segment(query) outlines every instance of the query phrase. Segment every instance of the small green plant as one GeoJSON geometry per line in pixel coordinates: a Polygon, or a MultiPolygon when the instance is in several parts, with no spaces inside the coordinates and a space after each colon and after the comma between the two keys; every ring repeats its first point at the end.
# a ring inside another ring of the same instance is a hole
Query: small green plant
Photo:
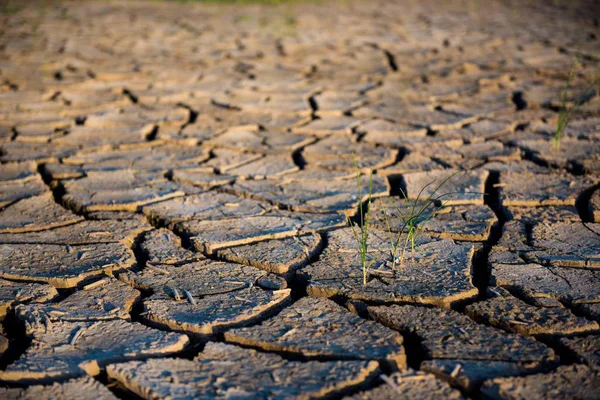
{"type": "Polygon", "coordinates": [[[403,265],[404,257],[409,244],[412,252],[414,252],[416,240],[418,235],[422,230],[425,223],[431,219],[444,204],[441,199],[453,193],[445,193],[435,196],[443,185],[444,185],[458,173],[458,171],[445,179],[436,187],[428,197],[422,200],[422,196],[426,189],[435,183],[435,180],[422,187],[415,199],[411,202],[404,190],[400,189],[405,202],[407,213],[403,213],[398,206],[390,202],[396,209],[402,221],[402,229],[395,235],[390,224],[390,219],[387,213],[385,205],[381,201],[381,206],[390,239],[390,254],[392,258],[392,269],[395,269],[397,264],[397,257],[403,235],[406,236],[402,245],[402,249],[400,259],[400,265],[403,265]]]}
{"type": "Polygon", "coordinates": [[[577,108],[577,103],[569,108],[568,104],[569,94],[570,94],[572,82],[576,74],[579,65],[578,59],[575,60],[569,71],[564,89],[560,93],[560,104],[557,125],[553,139],[553,145],[556,149],[560,149],[560,143],[565,129],[571,120],[577,108]]]}
{"type": "Polygon", "coordinates": [[[559,96],[560,104],[556,129],[553,138],[552,137],[553,146],[556,150],[560,149],[560,144],[561,140],[564,135],[565,130],[584,102],[590,97],[588,91],[594,92],[591,96],[595,93],[598,80],[595,76],[591,77],[589,87],[585,89],[583,93],[576,97],[572,105],[569,104],[569,100],[572,95],[572,89],[573,81],[582,67],[579,57],[576,57],[573,62],[566,79],[565,85],[559,96]]]}
{"type": "Polygon", "coordinates": [[[369,182],[367,199],[366,204],[366,211],[364,211],[362,197],[363,199],[361,179],[361,172],[355,157],[354,162],[356,173],[359,203],[359,212],[360,224],[357,228],[351,219],[348,216],[348,222],[351,228],[356,241],[360,257],[363,279],[363,285],[366,286],[370,268],[375,260],[368,261],[367,256],[369,251],[368,244],[370,217],[370,207],[372,199],[372,171],[369,172],[369,182]]]}
{"type": "MultiPolygon", "coordinates": [[[[441,200],[452,193],[437,194],[440,189],[459,172],[455,172],[443,180],[426,198],[422,197],[427,188],[434,184],[435,180],[422,187],[416,198],[411,201],[406,193],[401,189],[402,194],[406,205],[407,213],[403,213],[397,205],[391,203],[396,209],[402,221],[402,227],[398,234],[394,232],[391,226],[390,219],[383,202],[380,203],[382,208],[386,225],[390,240],[389,254],[392,259],[392,270],[396,269],[399,251],[401,250],[399,265],[403,265],[404,256],[408,247],[414,252],[418,234],[422,231],[423,225],[433,217],[439,209],[445,205],[441,200]],[[404,240],[401,244],[404,235],[404,240]]],[[[357,187],[359,202],[359,214],[360,222],[358,226],[348,217],[348,222],[356,242],[361,263],[363,286],[367,285],[369,272],[376,259],[368,260],[368,253],[373,252],[369,248],[368,242],[370,231],[373,182],[372,170],[369,173],[369,182],[366,202],[362,202],[363,196],[361,173],[358,163],[354,158],[354,165],[356,173],[357,187]]],[[[387,253],[379,249],[374,249],[375,252],[387,253]]]]}

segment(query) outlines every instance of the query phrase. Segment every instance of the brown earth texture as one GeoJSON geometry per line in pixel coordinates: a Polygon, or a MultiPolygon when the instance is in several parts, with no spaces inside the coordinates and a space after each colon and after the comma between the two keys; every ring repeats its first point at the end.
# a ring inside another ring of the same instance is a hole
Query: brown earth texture
{"type": "Polygon", "coordinates": [[[0,1],[0,399],[471,399],[600,399],[600,5],[597,1],[425,0],[321,1],[244,4],[167,1],[0,1]]]}

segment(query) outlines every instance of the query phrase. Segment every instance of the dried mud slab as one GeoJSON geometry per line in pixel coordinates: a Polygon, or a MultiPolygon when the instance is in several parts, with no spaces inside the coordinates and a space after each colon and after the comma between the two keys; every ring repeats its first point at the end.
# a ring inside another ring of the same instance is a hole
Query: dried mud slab
{"type": "MultiPolygon", "coordinates": [[[[208,167],[220,174],[224,174],[231,169],[244,165],[257,160],[263,157],[263,155],[251,152],[243,151],[246,149],[241,149],[233,150],[225,148],[216,148],[211,150],[212,158],[202,164],[202,167],[208,167]]],[[[185,173],[188,170],[180,170],[185,173]]]]}
{"type": "Polygon", "coordinates": [[[400,162],[389,166],[379,170],[377,173],[384,176],[405,174],[413,172],[428,171],[438,169],[444,169],[444,165],[437,162],[431,158],[415,152],[411,152],[403,157],[400,162]]]}
{"type": "Polygon", "coordinates": [[[557,150],[550,139],[524,140],[517,142],[518,146],[530,154],[534,160],[559,168],[567,168],[574,165],[581,166],[586,161],[597,159],[597,156],[600,152],[600,143],[593,140],[580,140],[568,138],[563,138],[560,142],[560,146],[557,150]]]}
{"type": "Polygon", "coordinates": [[[159,229],[148,232],[144,235],[144,239],[141,244],[141,248],[147,258],[148,263],[156,265],[162,264],[175,265],[195,261],[204,257],[181,247],[181,239],[171,231],[166,229],[159,229]]]}
{"type": "MultiPolygon", "coordinates": [[[[350,228],[327,232],[328,246],[320,255],[319,260],[302,269],[302,278],[308,282],[307,290],[310,295],[320,297],[344,296],[352,299],[391,302],[410,302],[435,305],[447,308],[455,302],[471,298],[477,295],[477,289],[472,285],[470,276],[474,249],[472,245],[457,244],[451,240],[432,241],[423,235],[418,236],[414,253],[409,247],[405,253],[403,260],[397,260],[394,270],[389,249],[389,233],[373,229],[370,233],[368,245],[371,251],[367,256],[367,262],[374,261],[369,273],[367,285],[363,285],[362,267],[356,241],[350,228]]],[[[401,257],[401,248],[396,257],[401,257]]],[[[402,238],[401,243],[406,239],[402,238]]]]}
{"type": "Polygon", "coordinates": [[[504,213],[509,220],[515,220],[523,222],[527,224],[532,225],[541,221],[544,223],[567,222],[574,222],[581,221],[581,218],[577,209],[573,206],[551,206],[529,207],[514,207],[504,207],[504,213]]]}
{"type": "Polygon", "coordinates": [[[166,299],[172,298],[181,299],[186,297],[186,291],[195,298],[199,298],[208,295],[224,293],[249,288],[260,283],[261,279],[265,278],[267,273],[256,268],[233,263],[205,260],[178,266],[163,265],[159,266],[147,265],[145,269],[135,274],[124,274],[122,279],[141,290],[150,290],[166,299]]]}
{"type": "MultiPolygon", "coordinates": [[[[360,202],[368,199],[369,183],[369,177],[361,176],[361,188],[363,195],[359,200],[356,180],[331,180],[325,179],[303,180],[297,180],[290,176],[277,181],[272,180],[264,181],[243,181],[235,183],[231,188],[241,195],[285,207],[302,212],[325,212],[330,211],[343,212],[350,215],[355,213],[360,202]]],[[[385,178],[375,176],[372,180],[372,198],[389,194],[389,184],[385,178]]]]}
{"type": "Polygon", "coordinates": [[[51,380],[75,377],[86,374],[97,375],[103,366],[110,363],[170,354],[181,351],[189,342],[187,336],[174,333],[168,333],[148,328],[140,324],[117,320],[110,321],[82,322],[55,322],[38,330],[27,332],[33,339],[32,343],[21,357],[9,365],[4,371],[0,371],[0,379],[6,382],[25,383],[43,382],[51,380]]]}
{"type": "Polygon", "coordinates": [[[564,173],[541,174],[525,172],[502,172],[500,175],[500,181],[499,185],[500,198],[504,206],[526,206],[530,207],[541,206],[575,206],[578,197],[586,190],[591,188],[599,182],[600,178],[592,176],[575,176],[564,173]]]}
{"type": "Polygon", "coordinates": [[[431,196],[434,198],[441,196],[440,200],[446,205],[458,205],[469,204],[484,205],[485,185],[489,173],[483,170],[471,171],[463,171],[449,169],[445,170],[434,170],[422,172],[407,173],[403,175],[408,199],[426,199],[431,196]],[[437,191],[434,190],[439,187],[437,191]]]}
{"type": "Polygon", "coordinates": [[[486,205],[464,205],[439,207],[426,201],[407,200],[398,198],[383,198],[374,200],[370,208],[372,225],[380,229],[387,230],[388,226],[393,232],[400,232],[405,226],[405,222],[410,219],[411,211],[423,210],[419,219],[418,223],[424,233],[433,236],[448,239],[467,241],[484,241],[488,239],[492,228],[498,221],[494,211],[486,205]]]}
{"type": "Polygon", "coordinates": [[[291,293],[290,289],[271,291],[264,290],[257,288],[249,288],[226,293],[205,296],[201,298],[186,297],[185,291],[181,293],[182,299],[164,299],[164,296],[152,296],[144,301],[144,311],[143,318],[151,324],[172,330],[205,336],[214,335],[235,327],[244,326],[256,322],[277,310],[289,302],[291,293]]]}
{"type": "Polygon", "coordinates": [[[135,173],[129,169],[119,171],[96,171],[88,173],[85,178],[64,182],[63,185],[66,192],[63,199],[68,206],[77,211],[130,211],[135,212],[142,206],[147,204],[181,196],[185,194],[177,184],[168,181],[158,174],[145,174],[135,173]]]}
{"type": "Polygon", "coordinates": [[[597,322],[576,316],[566,308],[558,307],[537,307],[529,304],[513,296],[507,291],[501,288],[497,288],[488,291],[492,295],[490,299],[467,306],[466,313],[476,321],[512,332],[524,335],[568,335],[579,334],[592,331],[597,331],[600,327],[597,322]]]}
{"type": "Polygon", "coordinates": [[[57,288],[67,288],[74,287],[88,279],[118,270],[128,269],[134,265],[136,261],[133,253],[130,249],[119,243],[101,243],[103,244],[69,246],[44,244],[0,244],[0,276],[9,279],[29,281],[46,282],[57,288]]]}
{"type": "Polygon", "coordinates": [[[279,211],[263,215],[229,219],[223,219],[216,221],[190,221],[177,224],[176,229],[187,236],[196,250],[210,254],[221,248],[253,243],[265,240],[284,238],[331,229],[342,226],[346,223],[344,216],[337,214],[323,214],[291,213],[279,211]]]}
{"type": "Polygon", "coordinates": [[[47,143],[29,143],[15,141],[11,142],[2,143],[0,147],[0,161],[4,162],[21,161],[34,161],[38,163],[55,162],[60,158],[66,157],[75,153],[79,148],[75,146],[68,146],[54,145],[47,143]]]}
{"type": "Polygon", "coordinates": [[[426,370],[442,376],[447,376],[451,380],[467,389],[474,387],[486,379],[498,376],[514,375],[533,372],[554,366],[559,361],[553,350],[530,338],[505,332],[488,326],[478,324],[467,317],[455,311],[409,306],[384,306],[368,307],[369,314],[374,320],[383,324],[404,334],[409,334],[419,339],[420,349],[425,359],[424,364],[426,370]],[[456,371],[458,363],[461,367],[456,371]],[[452,372],[448,373],[450,366],[452,372]]]}
{"type": "Polygon", "coordinates": [[[445,359],[435,359],[421,361],[420,368],[421,371],[432,373],[441,379],[452,384],[455,387],[461,388],[468,393],[475,395],[483,382],[489,379],[501,377],[519,376],[530,372],[530,370],[536,371],[546,369],[540,368],[527,369],[531,366],[526,363],[521,363],[498,361],[489,361],[445,359]]]}
{"type": "Polygon", "coordinates": [[[270,155],[241,166],[230,169],[227,173],[249,179],[271,179],[294,172],[299,170],[299,168],[294,162],[291,156],[270,155]]]}
{"type": "Polygon", "coordinates": [[[69,322],[120,319],[129,319],[131,310],[142,294],[128,285],[113,278],[105,278],[85,286],[58,303],[18,305],[15,312],[18,318],[26,322],[31,331],[33,327],[56,321],[65,321],[69,322]]]}
{"type": "Polygon", "coordinates": [[[16,183],[16,181],[25,181],[31,179],[37,175],[37,163],[30,161],[25,161],[23,162],[11,162],[2,164],[2,168],[0,172],[0,182],[12,181],[12,183],[16,183]]]}
{"type": "Polygon", "coordinates": [[[482,393],[486,398],[503,399],[552,399],[563,398],[592,399],[596,398],[600,387],[600,370],[576,364],[568,366],[563,366],[551,373],[531,375],[523,377],[505,378],[499,378],[484,382],[482,393]]]}
{"type": "Polygon", "coordinates": [[[202,167],[198,168],[189,168],[172,171],[173,181],[181,183],[191,185],[204,189],[210,189],[216,187],[233,183],[237,177],[232,175],[218,175],[214,173],[210,167],[202,167]]]}
{"type": "Polygon", "coordinates": [[[600,223],[600,189],[596,189],[598,190],[595,190],[590,199],[589,204],[589,210],[592,217],[593,222],[600,223]]]}
{"type": "Polygon", "coordinates": [[[293,128],[293,132],[308,135],[314,135],[320,137],[330,135],[343,135],[347,136],[352,134],[354,128],[362,122],[361,119],[345,116],[330,116],[326,115],[321,118],[313,120],[306,124],[299,127],[293,128]]]}
{"type": "Polygon", "coordinates": [[[576,355],[579,362],[587,364],[593,367],[600,367],[600,335],[596,334],[583,337],[561,338],[560,344],[576,355]]]}
{"type": "Polygon", "coordinates": [[[83,217],[76,215],[57,204],[54,200],[52,193],[48,191],[41,195],[21,200],[0,211],[0,233],[16,233],[43,230],[72,224],[83,220],[83,217]]]}
{"type": "Polygon", "coordinates": [[[466,316],[454,311],[413,306],[390,305],[392,306],[374,306],[368,307],[369,314],[374,320],[400,332],[413,334],[421,339],[421,346],[427,359],[443,359],[491,361],[544,364],[555,362],[557,359],[552,349],[530,338],[514,334],[510,334],[498,329],[478,324],[466,316]]]}
{"type": "Polygon", "coordinates": [[[282,311],[278,315],[255,326],[231,330],[225,333],[225,341],[247,346],[251,346],[266,351],[293,353],[306,357],[321,357],[332,359],[389,360],[398,368],[402,369],[406,368],[406,359],[402,345],[403,339],[399,334],[376,323],[361,318],[328,299],[304,297],[282,311]]]}
{"type": "Polygon", "coordinates": [[[142,211],[151,221],[168,225],[183,221],[196,220],[215,220],[231,218],[242,218],[264,214],[269,207],[255,200],[243,198],[230,194],[212,191],[186,196],[161,202],[143,207],[142,211]]]}
{"type": "Polygon", "coordinates": [[[217,154],[225,149],[233,149],[239,151],[250,151],[256,153],[270,154],[273,153],[287,153],[289,154],[299,148],[311,143],[314,139],[303,135],[295,134],[289,132],[263,131],[255,129],[232,128],[217,137],[209,140],[203,143],[210,147],[215,146],[217,154]]]}
{"type": "MultiPolygon", "coordinates": [[[[523,296],[534,301],[555,300],[563,301],[575,305],[582,305],[588,303],[597,303],[600,299],[600,271],[577,268],[563,268],[549,265],[545,266],[534,263],[528,263],[516,256],[507,257],[491,264],[490,284],[501,286],[518,291],[523,296]]],[[[498,258],[496,254],[489,255],[498,258]]]]}
{"type": "Polygon", "coordinates": [[[83,378],[72,379],[67,381],[44,386],[42,385],[32,385],[26,388],[0,388],[0,398],[7,400],[45,400],[66,399],[89,400],[117,400],[118,398],[107,388],[91,377],[81,377],[83,378]]]}
{"type": "Polygon", "coordinates": [[[157,171],[170,170],[175,168],[190,167],[196,166],[209,158],[209,153],[205,148],[194,146],[178,146],[169,144],[150,147],[145,146],[140,148],[120,149],[104,151],[97,151],[93,152],[87,151],[67,158],[62,161],[66,164],[77,165],[81,165],[86,172],[95,171],[108,171],[119,170],[142,171],[157,171]]]}
{"type": "Polygon", "coordinates": [[[107,366],[107,370],[109,377],[118,381],[124,386],[142,398],[149,399],[174,397],[209,398],[223,399],[234,397],[280,398],[296,398],[301,399],[320,398],[342,392],[358,385],[371,378],[378,370],[376,362],[356,361],[302,362],[288,361],[274,354],[260,353],[256,351],[218,343],[208,343],[202,353],[195,360],[174,359],[148,360],[144,362],[132,362],[107,366]],[[163,379],[165,375],[174,377],[177,383],[163,379]]]}
{"type": "Polygon", "coordinates": [[[464,398],[459,390],[453,388],[447,383],[435,377],[434,375],[410,370],[406,372],[397,372],[390,375],[387,378],[382,384],[375,388],[367,391],[360,392],[352,396],[343,398],[345,400],[393,400],[401,398],[412,399],[462,399],[464,398]]]}
{"type": "Polygon", "coordinates": [[[372,119],[363,123],[356,128],[356,132],[365,135],[363,140],[370,143],[386,145],[386,146],[399,147],[405,145],[409,138],[419,137],[422,138],[427,135],[427,130],[421,127],[418,127],[407,124],[397,123],[380,119],[372,119]]]}
{"type": "Polygon", "coordinates": [[[554,224],[539,223],[534,226],[531,235],[531,241],[535,251],[533,258],[539,260],[541,263],[564,267],[573,267],[600,268],[600,224],[588,223],[590,224],[584,224],[577,222],[559,222],[554,224]]]}
{"type": "Polygon", "coordinates": [[[376,147],[370,144],[361,142],[357,143],[348,137],[334,135],[319,141],[303,149],[302,156],[307,163],[312,166],[319,166],[325,168],[348,170],[355,170],[355,161],[359,168],[379,169],[391,165],[396,161],[397,151],[383,147],[376,147]],[[359,155],[355,157],[354,154],[359,155]]]}
{"type": "Polygon", "coordinates": [[[317,234],[309,234],[309,235],[280,239],[262,241],[252,244],[221,249],[216,251],[215,255],[230,262],[234,262],[252,266],[266,271],[284,275],[292,273],[298,269],[303,267],[319,252],[321,245],[321,237],[317,234]]]}
{"type": "Polygon", "coordinates": [[[368,104],[353,111],[352,114],[357,117],[364,118],[381,118],[398,122],[426,128],[437,131],[441,131],[451,129],[456,129],[467,123],[472,122],[476,119],[472,116],[445,112],[435,108],[433,104],[425,104],[407,105],[404,99],[391,97],[386,97],[372,104],[368,104]]]}
{"type": "Polygon", "coordinates": [[[441,163],[458,167],[472,163],[477,164],[478,159],[480,164],[487,162],[493,162],[497,161],[502,162],[518,161],[521,159],[519,149],[508,147],[497,141],[490,141],[466,144],[453,140],[445,142],[427,143],[417,143],[411,146],[411,150],[421,153],[432,158],[441,163]]]}
{"type": "Polygon", "coordinates": [[[48,191],[48,188],[39,175],[35,175],[35,176],[24,181],[8,181],[0,182],[0,207],[4,207],[13,202],[42,194],[48,191]]]}
{"type": "Polygon", "coordinates": [[[133,244],[136,237],[144,232],[152,229],[152,226],[145,221],[137,219],[116,219],[114,220],[85,220],[71,225],[48,230],[32,232],[27,232],[15,234],[11,233],[0,233],[0,243],[11,244],[50,244],[77,245],[107,243],[122,243],[129,246],[133,244]]]}
{"type": "Polygon", "coordinates": [[[43,303],[51,300],[59,294],[54,287],[49,285],[43,284],[13,282],[2,279],[0,279],[0,320],[4,319],[9,310],[13,309],[17,304],[32,303],[43,303]]]}

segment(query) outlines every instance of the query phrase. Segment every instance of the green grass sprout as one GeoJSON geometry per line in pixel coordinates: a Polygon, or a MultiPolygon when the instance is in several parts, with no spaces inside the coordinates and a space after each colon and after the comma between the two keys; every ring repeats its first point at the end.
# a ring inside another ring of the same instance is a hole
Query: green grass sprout
{"type": "Polygon", "coordinates": [[[362,197],[363,199],[361,180],[361,172],[355,157],[354,160],[354,164],[356,173],[359,203],[359,211],[360,223],[358,229],[348,216],[348,222],[352,230],[355,239],[357,243],[358,251],[360,256],[363,280],[363,285],[366,286],[370,268],[374,262],[374,260],[369,261],[367,257],[369,250],[368,245],[368,241],[370,225],[370,213],[372,197],[372,191],[373,175],[371,169],[369,173],[369,180],[368,193],[366,203],[366,212],[363,206],[362,197]]]}

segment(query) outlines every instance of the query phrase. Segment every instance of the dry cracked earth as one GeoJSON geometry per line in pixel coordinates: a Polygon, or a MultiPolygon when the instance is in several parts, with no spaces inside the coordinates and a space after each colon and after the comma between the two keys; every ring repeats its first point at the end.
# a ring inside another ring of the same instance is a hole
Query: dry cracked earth
{"type": "Polygon", "coordinates": [[[313,398],[388,399],[407,398],[600,399],[600,100],[589,78],[600,71],[599,4],[574,2],[441,2],[407,0],[255,6],[93,1],[25,7],[0,18],[0,399],[188,399],[313,398]],[[399,266],[386,250],[391,235],[402,229],[406,202],[417,204],[448,176],[442,191],[450,194],[438,210],[429,209],[414,247],[399,266]],[[358,220],[370,169],[374,171],[368,259],[373,261],[367,285],[363,285],[360,256],[346,218],[358,220]],[[575,110],[558,147],[552,141],[562,107],[575,110]],[[353,156],[362,172],[363,198],[358,196],[353,156]]]}

